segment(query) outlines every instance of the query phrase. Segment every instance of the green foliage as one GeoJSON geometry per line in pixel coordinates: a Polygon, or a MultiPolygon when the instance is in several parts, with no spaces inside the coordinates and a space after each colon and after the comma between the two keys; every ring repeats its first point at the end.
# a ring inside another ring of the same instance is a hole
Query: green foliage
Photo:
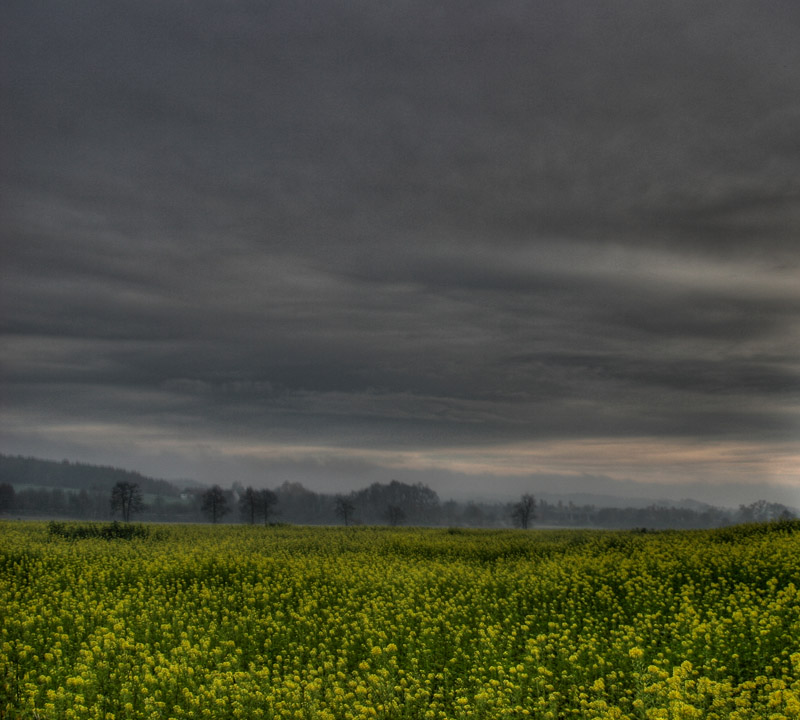
{"type": "Polygon", "coordinates": [[[126,540],[147,538],[151,535],[149,527],[143,525],[123,524],[115,521],[111,523],[73,523],[50,521],[48,525],[48,534],[52,537],[57,537],[72,540],[78,540],[92,538],[99,538],[107,540],[126,540]]]}
{"type": "Polygon", "coordinates": [[[750,523],[726,528],[715,531],[712,536],[713,540],[717,542],[730,543],[740,542],[750,538],[774,534],[791,534],[796,532],[800,532],[800,519],[786,519],[765,523],[750,523]]]}

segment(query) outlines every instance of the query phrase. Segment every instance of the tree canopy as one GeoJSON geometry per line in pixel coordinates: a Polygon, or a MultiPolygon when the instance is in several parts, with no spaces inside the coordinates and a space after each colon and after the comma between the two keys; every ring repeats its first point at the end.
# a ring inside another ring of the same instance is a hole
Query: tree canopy
{"type": "Polygon", "coordinates": [[[120,514],[124,522],[129,522],[132,515],[142,510],[144,506],[141,492],[137,483],[123,481],[117,483],[112,490],[110,501],[112,516],[120,514]]]}
{"type": "Polygon", "coordinates": [[[229,512],[228,502],[225,493],[219,485],[214,485],[201,495],[201,511],[212,523],[216,523],[225,515],[229,512]]]}

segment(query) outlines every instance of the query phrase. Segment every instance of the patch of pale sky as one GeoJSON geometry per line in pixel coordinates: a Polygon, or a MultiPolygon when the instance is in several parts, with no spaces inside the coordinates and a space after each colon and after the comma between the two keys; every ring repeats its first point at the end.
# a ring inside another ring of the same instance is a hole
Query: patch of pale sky
{"type": "Polygon", "coordinates": [[[570,276],[574,278],[601,279],[618,282],[622,276],[629,283],[656,284],[682,291],[735,292],[743,297],[793,299],[800,300],[800,286],[797,269],[792,266],[776,266],[773,258],[711,257],[644,244],[640,247],[630,244],[611,244],[572,240],[554,241],[503,252],[502,258],[503,266],[518,271],[523,267],[538,272],[547,271],[570,276]]]}
{"type": "Polygon", "coordinates": [[[333,461],[363,462],[387,470],[441,470],[468,475],[520,476],[536,474],[558,474],[585,475],[597,472],[621,480],[633,476],[643,483],[692,483],[702,476],[709,484],[723,486],[726,482],[754,481],[800,488],[800,455],[796,443],[785,442],[768,445],[738,441],[698,441],[679,438],[606,438],[542,441],[478,447],[442,447],[402,450],[295,443],[297,444],[249,441],[213,434],[206,437],[174,426],[140,423],[54,422],[38,427],[33,426],[34,417],[14,423],[5,422],[7,429],[14,432],[33,432],[55,444],[72,443],[76,445],[128,445],[144,456],[168,453],[189,455],[201,449],[229,458],[247,458],[268,463],[272,461],[316,462],[322,464],[333,461]]]}

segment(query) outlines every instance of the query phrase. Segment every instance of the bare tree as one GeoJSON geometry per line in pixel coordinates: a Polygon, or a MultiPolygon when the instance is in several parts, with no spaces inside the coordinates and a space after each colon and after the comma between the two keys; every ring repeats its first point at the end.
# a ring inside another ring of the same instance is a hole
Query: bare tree
{"type": "Polygon", "coordinates": [[[125,481],[116,483],[112,490],[110,503],[112,516],[120,513],[124,522],[129,522],[131,515],[142,510],[144,506],[141,493],[138,484],[125,481]]]}
{"type": "Polygon", "coordinates": [[[335,510],[336,514],[347,527],[352,520],[353,515],[355,511],[355,504],[347,498],[341,495],[337,495],[335,501],[335,510]]]}
{"type": "Polygon", "coordinates": [[[263,520],[265,526],[268,524],[269,517],[272,515],[274,506],[277,504],[278,500],[276,493],[268,489],[263,489],[258,492],[258,503],[260,514],[263,520]]]}
{"type": "Polygon", "coordinates": [[[258,492],[251,487],[247,487],[244,491],[239,499],[239,508],[241,517],[250,524],[254,524],[257,516],[259,515],[258,500],[258,492]]]}
{"type": "Polygon", "coordinates": [[[201,510],[214,524],[229,511],[227,500],[223,491],[218,485],[214,485],[208,490],[202,494],[201,505],[201,510]]]}
{"type": "Polygon", "coordinates": [[[256,519],[262,520],[266,526],[274,506],[278,501],[277,495],[269,489],[255,490],[251,487],[247,487],[244,491],[239,500],[239,506],[241,517],[251,524],[255,523],[256,519]]]}
{"type": "Polygon", "coordinates": [[[533,495],[525,493],[518,502],[513,505],[511,512],[511,516],[516,526],[526,530],[535,516],[536,501],[533,495]]]}

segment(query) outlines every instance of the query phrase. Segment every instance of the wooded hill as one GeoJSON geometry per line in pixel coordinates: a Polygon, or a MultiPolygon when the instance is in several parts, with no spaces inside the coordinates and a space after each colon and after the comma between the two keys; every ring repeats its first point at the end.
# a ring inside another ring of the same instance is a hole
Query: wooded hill
{"type": "Polygon", "coordinates": [[[113,467],[102,466],[66,461],[51,461],[19,456],[9,456],[0,454],[0,483],[35,486],[67,490],[110,491],[119,481],[137,484],[143,493],[172,497],[179,496],[179,490],[166,480],[147,477],[137,472],[113,467]]]}

